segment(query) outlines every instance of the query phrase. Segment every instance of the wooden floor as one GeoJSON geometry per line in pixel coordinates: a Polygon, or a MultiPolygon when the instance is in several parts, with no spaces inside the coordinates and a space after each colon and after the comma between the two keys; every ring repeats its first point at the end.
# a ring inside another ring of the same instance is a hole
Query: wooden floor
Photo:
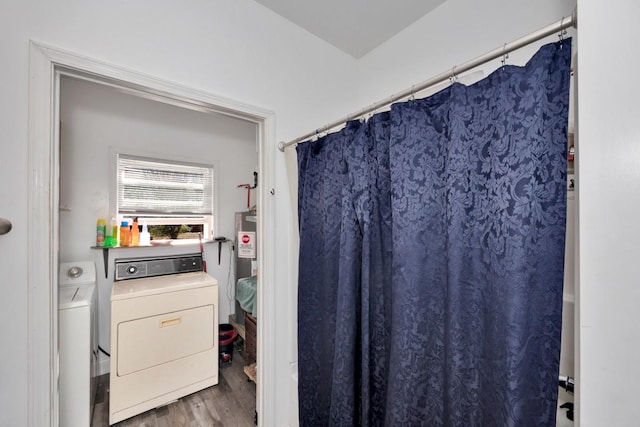
{"type": "MultiPolygon", "coordinates": [[[[118,427],[180,427],[184,426],[193,427],[209,426],[232,427],[255,427],[256,385],[248,379],[243,370],[246,361],[238,347],[234,351],[232,364],[219,369],[219,384],[184,397],[176,402],[157,408],[115,424],[118,427]]],[[[92,427],[108,427],[109,374],[99,376],[99,381],[92,423],[92,427]]]]}

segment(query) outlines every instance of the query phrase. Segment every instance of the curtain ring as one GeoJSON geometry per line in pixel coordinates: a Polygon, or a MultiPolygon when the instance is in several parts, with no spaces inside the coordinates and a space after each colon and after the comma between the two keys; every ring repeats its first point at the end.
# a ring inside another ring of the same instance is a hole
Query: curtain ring
{"type": "MultiPolygon", "coordinates": [[[[562,28],[564,27],[564,21],[565,17],[563,16],[561,19],[560,24],[560,28],[558,36],[559,37],[559,41],[562,42],[564,41],[564,35],[566,35],[566,29],[562,28]]],[[[562,43],[560,47],[561,49],[562,47],[562,43]]]]}
{"type": "Polygon", "coordinates": [[[453,66],[452,71],[450,78],[450,80],[451,84],[452,84],[458,81],[457,76],[455,72],[456,66],[453,66]]]}
{"type": "Polygon", "coordinates": [[[411,94],[409,98],[410,102],[411,101],[415,100],[415,85],[412,85],[411,88],[411,94]]]}
{"type": "Polygon", "coordinates": [[[359,120],[361,124],[367,123],[366,122],[366,115],[365,108],[363,108],[362,107],[361,112],[359,115],[359,120]]]}
{"type": "Polygon", "coordinates": [[[506,48],[507,44],[506,42],[503,46],[503,54],[501,62],[502,63],[502,67],[504,68],[506,64],[506,61],[509,57],[508,53],[506,53],[506,48]]]}

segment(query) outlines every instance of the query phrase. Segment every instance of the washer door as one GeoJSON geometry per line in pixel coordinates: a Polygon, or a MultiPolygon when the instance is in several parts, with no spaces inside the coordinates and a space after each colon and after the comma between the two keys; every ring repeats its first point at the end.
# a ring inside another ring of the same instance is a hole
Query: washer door
{"type": "Polygon", "coordinates": [[[119,323],[117,329],[118,350],[117,367],[117,376],[123,376],[214,348],[214,336],[215,312],[213,304],[193,308],[119,323]]]}

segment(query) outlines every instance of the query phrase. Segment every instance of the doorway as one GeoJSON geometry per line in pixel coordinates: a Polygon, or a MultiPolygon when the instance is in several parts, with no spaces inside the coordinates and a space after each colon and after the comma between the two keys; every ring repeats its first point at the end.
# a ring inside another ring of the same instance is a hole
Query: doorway
{"type": "MultiPolygon", "coordinates": [[[[29,398],[29,426],[55,426],[58,419],[57,360],[58,337],[57,322],[57,283],[60,241],[59,219],[60,189],[60,130],[59,125],[60,103],[60,77],[66,75],[111,87],[117,90],[185,109],[224,115],[255,123],[257,127],[258,169],[262,185],[258,189],[257,198],[262,213],[258,220],[258,268],[260,272],[258,291],[258,306],[261,313],[269,314],[273,307],[269,298],[264,298],[273,282],[274,271],[272,258],[274,210],[270,192],[275,149],[274,116],[272,112],[237,102],[90,59],[80,55],[41,45],[30,43],[30,121],[29,126],[30,204],[28,253],[29,277],[29,398]]],[[[262,425],[268,425],[273,413],[273,398],[262,392],[265,387],[269,388],[274,380],[265,368],[258,371],[256,408],[262,425]]],[[[270,340],[266,321],[258,325],[258,365],[268,366],[274,352],[267,344],[270,340]]]]}

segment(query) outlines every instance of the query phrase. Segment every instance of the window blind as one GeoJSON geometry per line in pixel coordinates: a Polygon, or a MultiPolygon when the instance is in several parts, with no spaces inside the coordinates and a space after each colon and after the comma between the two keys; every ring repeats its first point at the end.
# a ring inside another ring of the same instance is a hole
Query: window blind
{"type": "Polygon", "coordinates": [[[196,215],[213,215],[213,166],[182,163],[118,154],[117,183],[118,210],[119,214],[137,214],[175,216],[196,215]]]}

